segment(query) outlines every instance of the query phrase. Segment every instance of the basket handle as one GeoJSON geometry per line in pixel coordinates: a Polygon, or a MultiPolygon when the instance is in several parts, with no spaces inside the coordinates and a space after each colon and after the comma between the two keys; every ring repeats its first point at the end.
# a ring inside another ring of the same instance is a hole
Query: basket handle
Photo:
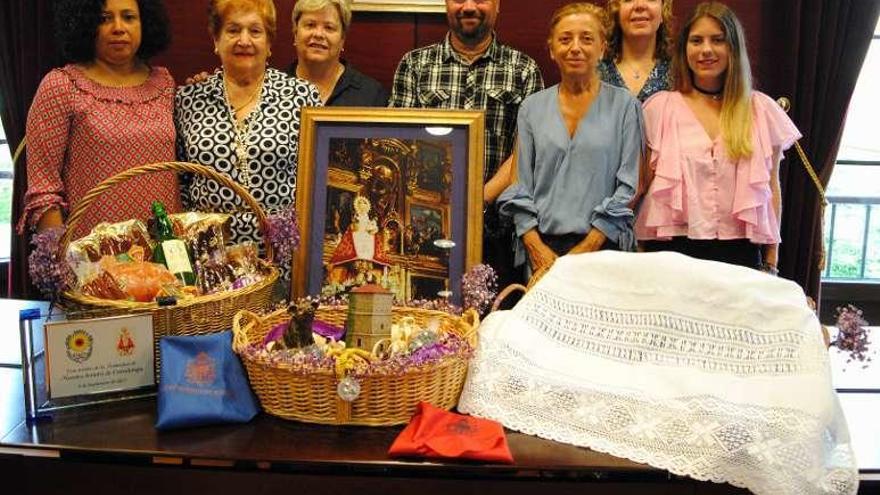
{"type": "Polygon", "coordinates": [[[240,310],[233,316],[233,348],[237,353],[242,351],[250,345],[248,334],[251,329],[262,319],[259,315],[247,310],[240,310]]]}
{"type": "MultiPolygon", "coordinates": [[[[67,228],[59,244],[60,255],[64,256],[76,226],[94,201],[105,192],[117,184],[136,177],[153,173],[170,171],[179,172],[187,172],[207,177],[233,190],[237,195],[241,197],[255,215],[264,238],[267,238],[268,228],[267,216],[259,204],[245,188],[228,177],[206,166],[184,162],[159,162],[132,168],[108,178],[97,185],[75,204],[66,222],[67,228]]],[[[270,262],[273,258],[273,249],[270,242],[265,242],[265,259],[270,262]]]]}
{"type": "Polygon", "coordinates": [[[469,341],[475,336],[478,328],[480,324],[480,316],[478,312],[473,308],[468,308],[462,312],[461,318],[464,322],[468,324],[469,329],[468,330],[463,337],[469,341]]]}
{"type": "Polygon", "coordinates": [[[490,311],[496,311],[501,305],[506,298],[512,294],[517,291],[521,291],[524,293],[526,293],[528,289],[524,286],[520,284],[511,284],[504,288],[496,297],[493,303],[490,311]]]}
{"type": "Polygon", "coordinates": [[[390,338],[382,338],[375,343],[370,353],[374,357],[378,358],[382,354],[379,352],[384,344],[385,348],[390,350],[391,344],[392,342],[390,338]]]}

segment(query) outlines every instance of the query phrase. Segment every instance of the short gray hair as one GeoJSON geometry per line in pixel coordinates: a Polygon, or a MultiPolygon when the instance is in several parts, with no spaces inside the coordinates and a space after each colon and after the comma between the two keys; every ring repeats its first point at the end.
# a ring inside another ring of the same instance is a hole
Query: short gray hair
{"type": "Polygon", "coordinates": [[[352,16],[350,4],[352,0],[298,0],[295,4],[292,15],[293,24],[295,29],[299,19],[304,13],[321,10],[328,6],[335,7],[339,15],[343,34],[346,34],[350,25],[352,16]]]}

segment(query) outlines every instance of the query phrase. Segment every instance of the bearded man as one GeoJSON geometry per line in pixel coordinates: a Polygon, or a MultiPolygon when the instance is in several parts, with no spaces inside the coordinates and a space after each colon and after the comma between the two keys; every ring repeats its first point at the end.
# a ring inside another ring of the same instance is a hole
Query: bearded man
{"type": "Polygon", "coordinates": [[[485,110],[484,202],[486,206],[484,216],[483,259],[498,272],[501,287],[518,280],[513,263],[513,232],[511,222],[500,220],[494,200],[510,182],[511,156],[516,135],[516,122],[519,105],[527,95],[543,89],[543,80],[536,62],[526,54],[498,42],[495,27],[500,9],[500,0],[445,0],[449,31],[442,42],[411,51],[404,56],[396,70],[389,107],[464,109],[485,110]]]}

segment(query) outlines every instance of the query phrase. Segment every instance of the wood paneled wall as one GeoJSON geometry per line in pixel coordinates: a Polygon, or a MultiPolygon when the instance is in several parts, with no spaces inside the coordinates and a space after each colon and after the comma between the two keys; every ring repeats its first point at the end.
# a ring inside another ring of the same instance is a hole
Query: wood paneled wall
{"type": "MultiPolygon", "coordinates": [[[[389,89],[397,63],[405,52],[442,39],[446,32],[446,17],[442,14],[419,14],[356,12],[345,47],[344,57],[362,71],[378,80],[389,89]]],[[[745,27],[758,88],[776,96],[775,88],[781,87],[781,79],[795,77],[789,72],[793,65],[787,61],[789,42],[778,33],[793,32],[784,28],[786,9],[792,2],[776,0],[729,0],[728,4],[735,10],[745,27]]],[[[206,0],[166,0],[172,24],[173,38],[171,48],[157,59],[156,63],[167,66],[180,83],[189,75],[204,70],[211,70],[219,65],[207,29],[206,0]]],[[[501,0],[498,32],[500,40],[531,55],[540,65],[548,85],[558,82],[558,74],[547,53],[546,43],[548,19],[556,8],[568,2],[564,0],[501,0]]],[[[286,68],[294,59],[290,16],[295,0],[276,0],[278,15],[278,31],[273,47],[270,63],[277,68],[286,68]]],[[[677,19],[684,20],[698,0],[675,0],[674,11],[677,19]]]]}

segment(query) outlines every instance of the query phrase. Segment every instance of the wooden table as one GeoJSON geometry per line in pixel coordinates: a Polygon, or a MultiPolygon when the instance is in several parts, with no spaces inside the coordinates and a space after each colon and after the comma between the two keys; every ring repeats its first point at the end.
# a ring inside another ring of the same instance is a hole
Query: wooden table
{"type": "MultiPolygon", "coordinates": [[[[310,495],[347,493],[358,494],[410,493],[456,495],[492,493],[663,494],[748,494],[734,487],[673,476],[664,471],[608,455],[509,431],[508,440],[516,462],[513,466],[454,462],[450,463],[390,460],[385,453],[402,427],[377,428],[320,426],[287,421],[262,414],[248,424],[207,427],[169,432],[155,431],[155,400],[142,399],[57,413],[52,421],[32,425],[25,422],[20,368],[0,366],[0,472],[5,494],[160,494],[165,493],[222,494],[301,493],[310,495]]],[[[0,302],[0,315],[6,315],[9,303],[0,302]]],[[[8,322],[0,336],[8,338],[8,322]]]]}

